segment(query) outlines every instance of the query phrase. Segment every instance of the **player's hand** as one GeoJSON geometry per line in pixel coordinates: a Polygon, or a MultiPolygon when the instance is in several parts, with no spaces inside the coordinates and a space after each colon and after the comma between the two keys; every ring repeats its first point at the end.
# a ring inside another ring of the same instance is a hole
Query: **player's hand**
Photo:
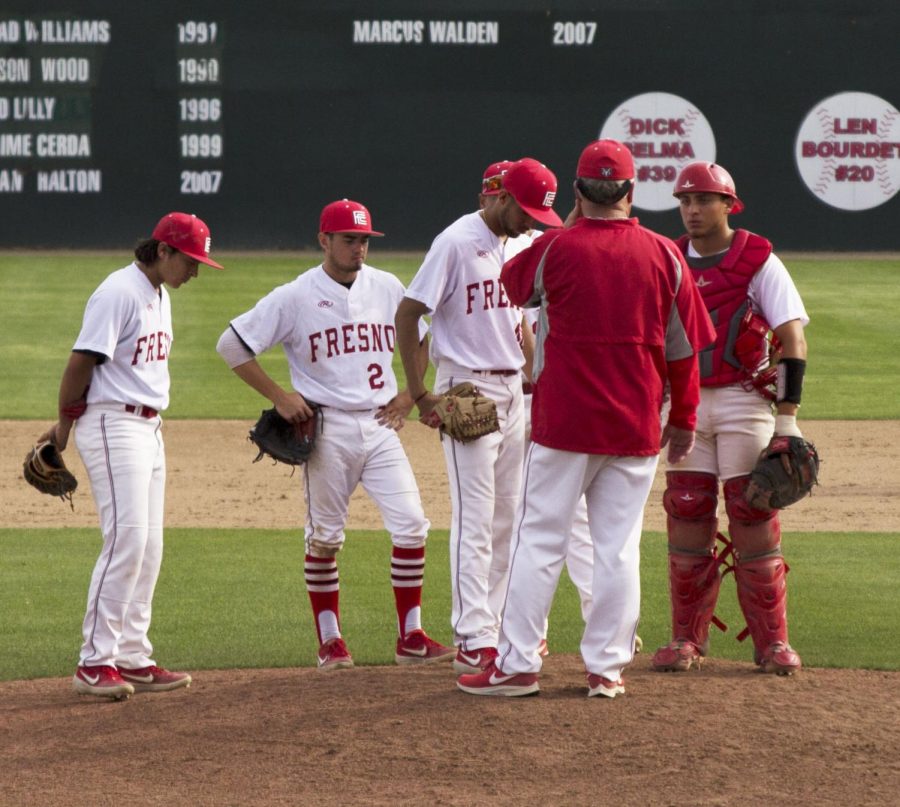
{"type": "Polygon", "coordinates": [[[279,415],[289,422],[296,423],[302,422],[312,417],[314,413],[305,400],[298,392],[291,392],[286,394],[281,398],[273,403],[279,415]]]}
{"type": "Polygon", "coordinates": [[[48,440],[54,444],[60,452],[64,451],[67,445],[72,425],[71,421],[67,423],[58,422],[38,438],[38,443],[48,440]]]}
{"type": "Polygon", "coordinates": [[[686,458],[693,448],[695,440],[695,432],[691,430],[679,428],[671,424],[667,424],[663,431],[661,443],[661,448],[668,446],[667,462],[670,464],[676,464],[686,458]]]}
{"type": "Polygon", "coordinates": [[[440,424],[439,420],[435,421],[431,416],[435,406],[441,398],[441,396],[430,392],[420,399],[417,405],[420,414],[419,421],[424,424],[432,428],[437,428],[440,424]]]}
{"type": "Polygon", "coordinates": [[[376,419],[380,424],[398,431],[403,427],[406,419],[413,407],[413,400],[408,391],[409,390],[403,390],[389,402],[377,410],[376,415],[376,419]]]}

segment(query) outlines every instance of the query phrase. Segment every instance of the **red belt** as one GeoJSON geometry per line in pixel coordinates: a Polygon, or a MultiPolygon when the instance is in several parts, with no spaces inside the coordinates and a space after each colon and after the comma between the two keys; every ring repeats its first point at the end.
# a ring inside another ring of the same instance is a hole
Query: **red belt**
{"type": "Polygon", "coordinates": [[[510,376],[518,374],[521,371],[513,369],[507,370],[473,370],[473,372],[480,374],[490,374],[504,376],[510,376]]]}
{"type": "Polygon", "coordinates": [[[148,419],[154,418],[159,414],[157,410],[146,406],[126,404],[124,408],[126,412],[135,414],[141,417],[148,419]]]}

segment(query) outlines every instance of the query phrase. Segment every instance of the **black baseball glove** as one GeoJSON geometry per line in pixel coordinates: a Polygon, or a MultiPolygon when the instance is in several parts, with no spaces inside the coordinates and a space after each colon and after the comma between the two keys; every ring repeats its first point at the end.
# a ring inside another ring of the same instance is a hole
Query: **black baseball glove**
{"type": "Polygon", "coordinates": [[[817,483],[820,460],[814,445],[801,437],[775,435],[761,454],[753,471],[745,496],[750,507],[763,510],[783,509],[810,494],[812,487],[817,483]]]}
{"type": "Polygon", "coordinates": [[[72,495],[78,484],[76,479],[66,466],[60,453],[55,444],[48,440],[35,445],[28,453],[23,464],[23,474],[26,481],[42,493],[57,496],[64,500],[68,500],[74,511],[74,507],[72,495]]]}
{"type": "Polygon", "coordinates": [[[319,428],[320,416],[320,407],[307,402],[313,412],[313,416],[300,423],[294,424],[282,418],[274,408],[263,411],[259,419],[249,433],[248,439],[260,450],[253,462],[257,462],[267,455],[278,462],[296,465],[305,463],[313,452],[319,428]]]}

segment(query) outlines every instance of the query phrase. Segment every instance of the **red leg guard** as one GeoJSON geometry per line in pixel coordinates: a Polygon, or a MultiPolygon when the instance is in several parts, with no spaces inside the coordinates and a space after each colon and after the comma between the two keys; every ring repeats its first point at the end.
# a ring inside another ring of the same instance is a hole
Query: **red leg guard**
{"type": "Polygon", "coordinates": [[[686,550],[700,552],[711,551],[714,546],[718,523],[716,515],[717,509],[718,479],[712,474],[692,472],[668,472],[666,476],[667,486],[663,496],[663,504],[667,514],[668,544],[676,550],[686,550]]]}
{"type": "Polygon", "coordinates": [[[723,485],[726,511],[729,519],[729,536],[734,546],[736,556],[756,556],[773,551],[779,547],[781,535],[779,518],[777,510],[760,510],[752,508],[747,504],[744,495],[750,480],[749,475],[728,479],[723,485]]]}
{"type": "Polygon", "coordinates": [[[721,582],[718,558],[714,550],[707,556],[690,555],[674,552],[669,553],[669,574],[672,605],[673,641],[655,652],[651,666],[660,671],[687,671],[695,662],[699,668],[701,659],[708,651],[710,625],[713,618],[721,582]]]}
{"type": "Polygon", "coordinates": [[[735,575],[739,602],[754,643],[754,659],[764,672],[780,674],[791,674],[801,668],[800,656],[788,644],[786,605],[786,566],[780,554],[738,561],[735,566],[735,575]]]}

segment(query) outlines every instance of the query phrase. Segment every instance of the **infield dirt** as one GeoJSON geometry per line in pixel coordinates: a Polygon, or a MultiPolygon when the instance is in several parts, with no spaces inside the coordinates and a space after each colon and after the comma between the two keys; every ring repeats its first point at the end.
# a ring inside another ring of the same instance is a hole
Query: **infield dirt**
{"type": "MultiPolygon", "coordinates": [[[[587,699],[582,665],[576,655],[550,655],[542,672],[539,698],[476,698],[457,692],[449,666],[419,668],[369,667],[323,674],[311,669],[196,671],[191,689],[111,703],[75,696],[67,678],[0,683],[0,804],[5,805],[258,805],[738,805],[775,802],[787,805],[894,805],[900,788],[900,673],[809,668],[790,679],[760,675],[748,664],[711,659],[699,673],[653,674],[644,653],[627,672],[627,694],[614,700],[587,699]]],[[[250,462],[256,453],[246,439],[249,421],[172,421],[165,425],[169,467],[167,525],[293,528],[304,519],[298,479],[284,466],[250,462]]],[[[821,483],[814,496],[783,512],[785,530],[896,531],[900,512],[900,422],[803,422],[804,434],[816,443],[822,456],[821,483]]],[[[0,421],[0,492],[5,503],[3,527],[96,526],[96,516],[86,483],[76,496],[76,512],[28,488],[21,479],[21,459],[47,423],[0,421]]],[[[442,457],[435,433],[411,422],[401,433],[416,472],[429,517],[436,528],[447,528],[450,511],[442,457]]],[[[351,503],[350,528],[381,528],[377,512],[360,492],[351,503]]],[[[646,529],[664,530],[660,472],[647,510],[646,529]]],[[[87,482],[75,450],[65,454],[76,475],[87,482]]]]}

